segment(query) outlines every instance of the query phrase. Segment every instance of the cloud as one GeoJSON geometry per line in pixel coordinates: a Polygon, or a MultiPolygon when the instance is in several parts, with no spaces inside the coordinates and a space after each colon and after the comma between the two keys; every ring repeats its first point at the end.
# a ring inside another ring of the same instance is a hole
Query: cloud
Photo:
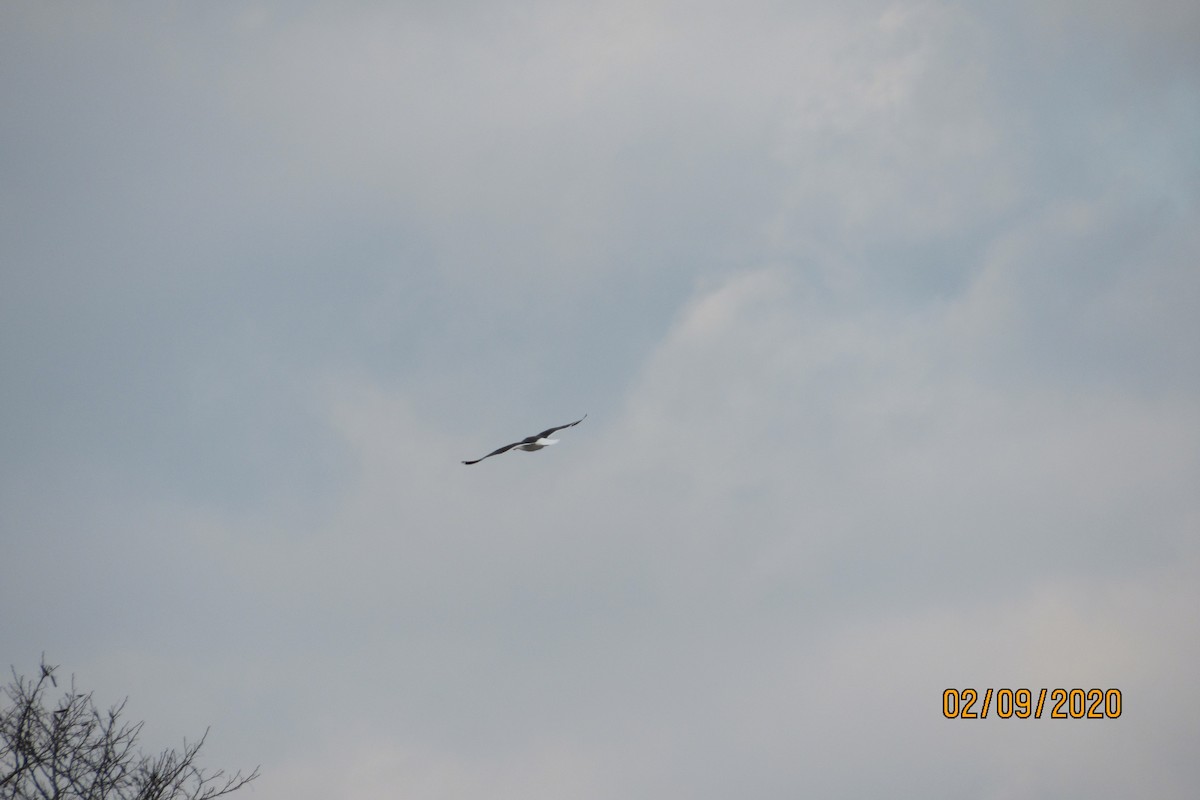
{"type": "Polygon", "coordinates": [[[1,11],[0,88],[11,112],[0,127],[3,412],[0,481],[4,550],[0,634],[6,653],[47,651],[108,698],[129,695],[166,745],[213,724],[207,752],[222,767],[265,762],[258,795],[284,797],[414,793],[568,796],[879,794],[938,796],[1125,795],[1154,773],[1157,796],[1190,796],[1195,629],[1197,437],[1195,95],[1188,10],[1170,2],[968,9],[926,2],[814,4],[384,4],[68,11],[25,5],[1,11]],[[1126,715],[1100,723],[943,720],[940,693],[949,686],[1058,686],[1122,688],[1126,715]],[[587,411],[589,419],[541,454],[511,453],[468,470],[458,461],[587,411]]]}

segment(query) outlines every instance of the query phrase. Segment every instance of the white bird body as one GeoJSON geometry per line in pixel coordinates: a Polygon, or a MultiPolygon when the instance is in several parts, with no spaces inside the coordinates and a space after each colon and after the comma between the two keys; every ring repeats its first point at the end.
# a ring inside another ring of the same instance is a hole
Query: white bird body
{"type": "Polygon", "coordinates": [[[543,448],[557,443],[561,440],[555,439],[539,438],[538,440],[532,443],[518,445],[517,449],[518,449],[530,452],[542,449],[543,448]]]}

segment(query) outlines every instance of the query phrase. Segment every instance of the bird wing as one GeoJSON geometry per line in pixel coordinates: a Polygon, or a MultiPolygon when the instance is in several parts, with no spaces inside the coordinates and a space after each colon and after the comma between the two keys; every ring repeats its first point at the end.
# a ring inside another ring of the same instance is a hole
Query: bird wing
{"type": "Polygon", "coordinates": [[[536,441],[536,439],[547,437],[560,430],[578,425],[581,422],[587,417],[587,413],[583,418],[574,422],[550,428],[538,434],[534,437],[529,437],[529,439],[536,441]]]}
{"type": "Polygon", "coordinates": [[[464,461],[461,463],[468,465],[476,464],[485,459],[495,455],[501,454],[508,451],[522,443],[523,442],[516,442],[504,446],[478,459],[471,461],[464,461]]]}

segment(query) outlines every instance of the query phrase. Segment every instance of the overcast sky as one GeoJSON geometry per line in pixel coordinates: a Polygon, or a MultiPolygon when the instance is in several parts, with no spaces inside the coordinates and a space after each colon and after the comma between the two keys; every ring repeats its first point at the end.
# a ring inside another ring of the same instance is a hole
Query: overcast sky
{"type": "Polygon", "coordinates": [[[42,652],[106,705],[127,696],[148,748],[177,746],[208,728],[207,766],[263,770],[249,796],[263,800],[446,798],[1195,798],[1200,775],[1200,71],[1200,6],[1190,0],[601,2],[12,3],[0,4],[0,663],[33,674],[42,652]],[[1124,712],[1118,720],[945,720],[941,694],[947,688],[1119,688],[1124,712]],[[588,413],[553,449],[459,463],[588,413]]]}

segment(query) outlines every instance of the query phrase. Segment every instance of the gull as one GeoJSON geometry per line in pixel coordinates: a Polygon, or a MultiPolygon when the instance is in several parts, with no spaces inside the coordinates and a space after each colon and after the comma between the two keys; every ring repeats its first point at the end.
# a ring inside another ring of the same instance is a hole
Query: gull
{"type": "Polygon", "coordinates": [[[523,440],[506,445],[478,459],[471,461],[463,461],[462,464],[472,465],[492,456],[504,453],[513,449],[528,451],[536,451],[557,443],[560,440],[548,438],[557,431],[572,427],[586,419],[587,415],[574,422],[550,428],[538,434],[527,437],[523,440]]]}

